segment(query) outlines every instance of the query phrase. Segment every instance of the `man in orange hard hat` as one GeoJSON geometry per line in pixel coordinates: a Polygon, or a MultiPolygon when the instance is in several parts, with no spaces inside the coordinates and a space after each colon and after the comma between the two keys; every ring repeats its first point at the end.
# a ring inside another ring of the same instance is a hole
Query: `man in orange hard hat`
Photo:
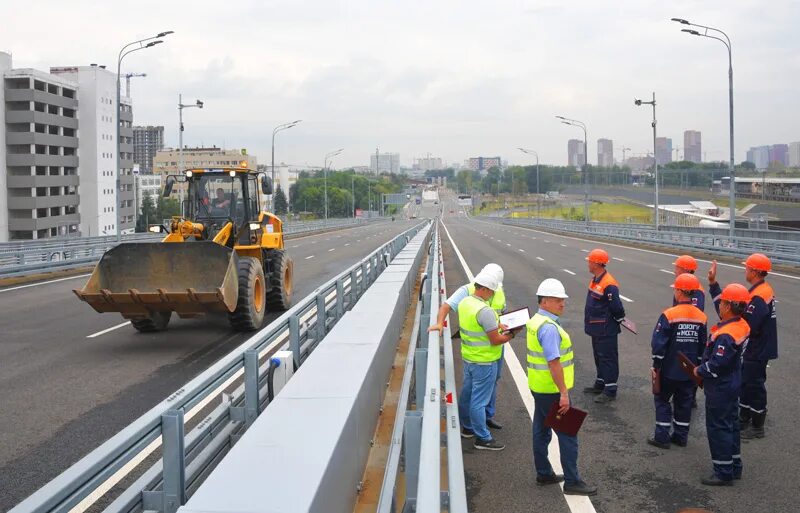
{"type": "Polygon", "coordinates": [[[607,403],[616,399],[619,370],[618,355],[618,335],[620,331],[620,323],[625,319],[625,311],[620,299],[618,283],[606,269],[609,259],[608,253],[601,249],[594,249],[587,255],[588,270],[593,276],[589,283],[585,309],[585,333],[591,337],[593,351],[597,373],[594,386],[584,388],[584,393],[596,394],[595,403],[607,403]]]}
{"type": "Polygon", "coordinates": [[[707,316],[692,303],[692,293],[700,288],[700,283],[697,277],[689,273],[677,274],[672,286],[676,305],[665,310],[659,318],[652,335],[652,362],[651,375],[654,382],[654,399],[656,415],[656,424],[654,434],[646,441],[651,445],[668,450],[672,445],[687,446],[693,399],[696,388],[690,378],[683,372],[678,355],[680,351],[694,362],[699,363],[707,337],[707,316]]]}
{"type": "MultiPolygon", "coordinates": [[[[686,273],[694,275],[698,267],[696,259],[689,255],[680,255],[673,263],[675,277],[686,273]]],[[[692,304],[702,311],[704,311],[705,301],[705,294],[702,287],[692,291],[691,299],[692,304]]],[[[677,300],[673,295],[673,306],[677,305],[677,300]]]]}
{"type": "MultiPolygon", "coordinates": [[[[765,434],[765,421],[767,410],[766,370],[768,361],[778,357],[777,322],[775,304],[775,297],[772,287],[764,280],[771,269],[771,260],[766,256],[757,252],[749,256],[745,261],[745,278],[749,285],[750,300],[743,317],[750,327],[750,339],[744,353],[742,364],[742,387],[740,399],[740,419],[743,429],[742,438],[747,439],[763,438],[765,434]]],[[[713,262],[709,274],[710,292],[716,299],[721,289],[716,280],[716,262],[713,262]]],[[[718,303],[715,298],[715,305],[718,309],[718,303]]]]}
{"type": "Polygon", "coordinates": [[[700,481],[709,486],[731,486],[734,479],[740,479],[742,475],[742,461],[740,449],[740,427],[737,415],[742,369],[741,360],[750,332],[750,327],[742,317],[748,307],[750,292],[741,284],[730,284],[717,296],[717,307],[720,317],[720,322],[712,328],[704,352],[701,363],[694,371],[696,376],[702,377],[704,381],[706,416],[706,427],[714,474],[700,481]]]}

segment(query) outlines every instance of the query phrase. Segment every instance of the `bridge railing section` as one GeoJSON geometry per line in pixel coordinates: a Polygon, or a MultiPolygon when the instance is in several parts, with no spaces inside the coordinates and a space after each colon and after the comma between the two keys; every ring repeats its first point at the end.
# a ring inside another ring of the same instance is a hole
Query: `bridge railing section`
{"type": "MultiPolygon", "coordinates": [[[[55,240],[0,243],[0,277],[24,275],[35,272],[44,272],[74,268],[89,265],[98,261],[106,251],[117,245],[115,236],[98,237],[66,238],[55,240]]],[[[288,238],[321,231],[369,223],[385,219],[386,218],[364,219],[347,218],[343,219],[317,220],[298,222],[285,223],[285,233],[288,238]]],[[[147,233],[135,233],[122,236],[122,242],[156,242],[162,239],[162,235],[147,233]]]]}
{"type": "Polygon", "coordinates": [[[301,366],[327,333],[356,302],[402,249],[427,223],[420,223],[382,246],[326,283],[234,350],[100,446],[14,508],[12,513],[81,512],[89,509],[111,513],[131,513],[145,511],[173,513],[181,506],[266,407],[274,394],[273,381],[276,372],[288,375],[301,366]],[[283,359],[271,356],[277,347],[283,359]]]}
{"type": "Polygon", "coordinates": [[[450,327],[446,325],[440,336],[439,331],[427,332],[428,327],[435,324],[440,304],[447,296],[443,261],[438,226],[432,239],[425,281],[422,286],[412,331],[386,469],[377,511],[381,513],[410,512],[445,512],[458,513],[467,511],[465,480],[462,455],[453,351],[450,327]],[[446,469],[447,476],[446,485],[442,485],[441,474],[442,467],[446,469]],[[441,460],[444,451],[446,461],[441,460]]]}
{"type": "Polygon", "coordinates": [[[715,255],[723,255],[740,258],[744,258],[755,252],[765,253],[776,263],[795,265],[800,264],[800,241],[731,236],[715,233],[702,233],[673,230],[663,230],[656,231],[651,227],[645,227],[641,225],[632,225],[603,223],[599,224],[591,223],[587,224],[581,221],[493,218],[486,217],[479,219],[516,226],[540,228],[562,232],[627,241],[678,249],[700,251],[715,255]]]}

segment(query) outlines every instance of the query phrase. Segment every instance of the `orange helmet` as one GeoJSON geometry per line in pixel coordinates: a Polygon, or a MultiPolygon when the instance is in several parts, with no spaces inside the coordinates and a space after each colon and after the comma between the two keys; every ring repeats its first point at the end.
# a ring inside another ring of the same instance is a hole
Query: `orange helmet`
{"type": "Polygon", "coordinates": [[[768,272],[771,271],[771,262],[769,258],[765,255],[760,253],[754,253],[747,258],[745,262],[741,262],[746,266],[758,271],[768,272]]]}
{"type": "Polygon", "coordinates": [[[598,248],[591,251],[586,258],[587,261],[595,263],[606,265],[609,261],[609,257],[608,253],[604,250],[598,248]]]}
{"type": "Polygon", "coordinates": [[[684,273],[677,276],[672,287],[679,290],[690,291],[701,290],[701,285],[699,280],[694,274],[684,273]]]}
{"type": "Polygon", "coordinates": [[[696,260],[692,256],[686,255],[680,255],[672,264],[688,271],[696,271],[698,266],[696,260]]]}
{"type": "Polygon", "coordinates": [[[750,301],[750,294],[747,288],[740,284],[735,283],[729,285],[724,288],[720,296],[721,301],[722,300],[733,302],[742,302],[746,303],[750,301]]]}

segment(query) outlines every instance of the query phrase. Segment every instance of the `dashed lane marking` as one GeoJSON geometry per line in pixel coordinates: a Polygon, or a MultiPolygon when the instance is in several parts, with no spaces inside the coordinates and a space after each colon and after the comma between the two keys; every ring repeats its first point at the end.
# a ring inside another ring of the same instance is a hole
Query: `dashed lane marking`
{"type": "Polygon", "coordinates": [[[536,259],[540,261],[544,261],[544,258],[537,256],[536,259]]]}
{"type": "Polygon", "coordinates": [[[672,271],[667,270],[663,269],[659,269],[659,271],[667,274],[674,275],[674,272],[672,271]]]}
{"type": "Polygon", "coordinates": [[[519,249],[519,251],[524,253],[526,251],[523,249],[519,249]]]}
{"type": "Polygon", "coordinates": [[[345,243],[344,246],[350,246],[350,243],[345,243]]]}
{"type": "MultiPolygon", "coordinates": [[[[511,344],[504,344],[503,357],[530,418],[533,419],[535,407],[528,383],[527,373],[523,368],[511,344]]],[[[588,496],[563,495],[572,513],[597,513],[588,496]]],[[[553,471],[558,474],[563,472],[560,461],[560,449],[555,435],[548,446],[548,450],[553,471]]],[[[443,221],[440,221],[462,267],[471,282],[474,277],[443,221]]],[[[563,493],[563,482],[559,484],[563,493]]]]}
{"type": "Polygon", "coordinates": [[[512,245],[510,243],[506,243],[506,245],[510,247],[512,245]]]}
{"type": "Polygon", "coordinates": [[[628,302],[633,302],[633,300],[621,294],[620,293],[620,298],[625,301],[628,302]]]}
{"type": "Polygon", "coordinates": [[[567,269],[561,269],[565,272],[569,274],[574,276],[575,275],[577,274],[567,269]]]}
{"type": "Polygon", "coordinates": [[[21,289],[38,286],[59,282],[69,280],[86,277],[92,274],[82,274],[80,275],[72,276],[68,277],[45,281],[31,284],[23,285],[4,289],[0,289],[0,293],[4,292],[8,292],[21,289]]]}
{"type": "Polygon", "coordinates": [[[335,251],[335,249],[337,248],[332,248],[327,251],[329,252],[335,251]]]}
{"type": "Polygon", "coordinates": [[[87,336],[86,338],[94,338],[104,334],[115,330],[131,324],[131,323],[132,322],[128,321],[117,325],[98,332],[87,336]]]}
{"type": "Polygon", "coordinates": [[[624,262],[624,260],[620,258],[616,257],[612,257],[612,259],[620,262],[624,262]]]}
{"type": "Polygon", "coordinates": [[[307,260],[314,258],[314,255],[311,255],[305,258],[307,260]]]}
{"type": "Polygon", "coordinates": [[[585,253],[589,253],[589,250],[585,249],[581,249],[581,251],[585,253]]]}

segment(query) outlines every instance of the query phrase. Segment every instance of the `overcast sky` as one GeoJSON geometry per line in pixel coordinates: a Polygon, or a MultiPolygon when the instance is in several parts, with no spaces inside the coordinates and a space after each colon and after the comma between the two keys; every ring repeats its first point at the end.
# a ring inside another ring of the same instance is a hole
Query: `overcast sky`
{"type": "Polygon", "coordinates": [[[207,108],[185,110],[185,144],[245,148],[268,163],[273,126],[299,118],[303,123],[278,135],[275,162],[321,165],[325,152],[345,148],[333,166],[366,165],[374,150],[399,152],[404,165],[428,153],[454,163],[472,156],[500,156],[512,163],[533,162],[515,148],[521,146],[537,150],[543,163],[566,164],[567,139],[583,135],[579,129],[557,123],[555,114],[580,119],[588,124],[590,162],[596,161],[596,139],[613,138],[616,159],[627,146],[634,154],[652,150],[651,108],[633,106],[633,98],[657,94],[659,135],[673,138],[673,145],[683,147],[683,130],[700,129],[707,160],[728,159],[727,54],[718,41],[683,34],[672,16],[725,29],[733,40],[737,163],[750,146],[800,141],[800,35],[800,3],[795,0],[594,0],[466,1],[462,0],[178,1],[95,2],[37,0],[20,9],[20,3],[0,2],[0,50],[13,53],[15,66],[48,70],[50,66],[104,64],[114,68],[117,51],[124,43],[165,30],[175,30],[163,45],[128,56],[122,70],[148,73],[148,78],[133,79],[134,124],[165,125],[167,145],[177,145],[177,94],[183,93],[185,102],[202,98],[207,108]]]}

